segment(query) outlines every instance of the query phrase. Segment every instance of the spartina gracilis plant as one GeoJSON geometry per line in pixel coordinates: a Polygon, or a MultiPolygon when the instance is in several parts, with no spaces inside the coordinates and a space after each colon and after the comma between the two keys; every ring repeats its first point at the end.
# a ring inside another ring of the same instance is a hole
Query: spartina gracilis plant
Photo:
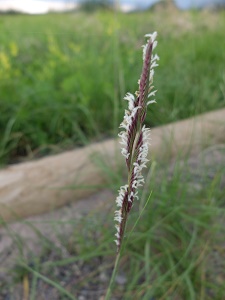
{"type": "Polygon", "coordinates": [[[153,34],[146,34],[147,40],[146,44],[143,47],[143,66],[141,75],[138,81],[139,89],[135,94],[127,93],[124,99],[128,101],[128,110],[125,110],[125,113],[123,121],[120,126],[123,130],[118,134],[121,139],[122,148],[121,153],[125,157],[128,174],[128,181],[126,185],[120,187],[119,194],[116,199],[116,203],[118,208],[115,212],[116,230],[116,234],[117,256],[113,272],[105,300],[108,300],[111,294],[111,287],[113,283],[118,264],[120,258],[121,246],[124,236],[127,219],[133,205],[135,198],[138,199],[138,188],[144,184],[144,178],[142,174],[142,169],[146,167],[148,153],[148,149],[150,137],[150,129],[144,125],[148,105],[156,102],[153,98],[156,93],[153,86],[154,68],[158,66],[157,62],[159,58],[157,54],[153,54],[153,51],[157,45],[156,37],[158,33],[154,32],[153,34]]]}
{"type": "Polygon", "coordinates": [[[143,125],[146,115],[148,105],[156,102],[151,98],[155,96],[156,91],[153,85],[154,68],[158,66],[157,62],[159,58],[156,53],[154,56],[152,53],[157,44],[156,38],[157,34],[155,31],[153,34],[147,34],[148,39],[147,43],[143,46],[143,67],[141,76],[138,82],[139,86],[139,90],[135,92],[135,96],[128,92],[123,99],[128,100],[128,110],[125,110],[125,114],[124,119],[120,126],[124,130],[118,134],[121,139],[121,143],[123,146],[121,151],[126,160],[126,164],[128,172],[128,180],[127,184],[121,187],[116,201],[118,209],[115,213],[116,228],[117,230],[116,236],[117,252],[119,252],[124,233],[128,215],[133,205],[134,199],[138,199],[138,188],[143,185],[144,181],[142,171],[148,161],[147,156],[148,155],[149,137],[150,129],[143,125]]]}

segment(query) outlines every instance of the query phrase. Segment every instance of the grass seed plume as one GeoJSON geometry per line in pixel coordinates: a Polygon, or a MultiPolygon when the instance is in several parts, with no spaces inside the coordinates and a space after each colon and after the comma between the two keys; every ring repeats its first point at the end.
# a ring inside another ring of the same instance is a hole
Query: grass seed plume
{"type": "Polygon", "coordinates": [[[156,91],[153,86],[154,68],[158,66],[157,62],[159,58],[157,54],[153,54],[153,51],[157,45],[156,37],[158,33],[154,32],[153,34],[146,34],[147,42],[143,47],[143,66],[141,76],[138,82],[139,86],[139,90],[135,92],[135,95],[127,93],[124,99],[128,101],[128,110],[125,110],[125,115],[123,121],[120,126],[123,130],[118,134],[121,139],[122,148],[121,153],[125,157],[128,174],[128,180],[127,184],[121,187],[116,202],[118,208],[115,212],[116,230],[117,230],[116,235],[117,252],[119,252],[124,234],[128,215],[133,205],[135,198],[138,200],[138,188],[143,185],[144,181],[142,173],[142,169],[146,167],[148,151],[150,130],[144,124],[148,105],[156,102],[154,98],[156,91]]]}

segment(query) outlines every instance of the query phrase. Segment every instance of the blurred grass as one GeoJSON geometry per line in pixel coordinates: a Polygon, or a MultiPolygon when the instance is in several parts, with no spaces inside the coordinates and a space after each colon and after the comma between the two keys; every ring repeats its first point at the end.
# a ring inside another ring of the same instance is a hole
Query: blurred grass
{"type": "Polygon", "coordinates": [[[185,118],[207,111],[224,107],[225,103],[224,95],[225,27],[225,12],[187,12],[158,10],[124,15],[105,11],[88,14],[80,12],[68,14],[33,16],[23,16],[19,15],[1,16],[0,25],[0,96],[1,117],[0,122],[0,164],[5,164],[20,161],[22,157],[28,158],[37,157],[88,143],[90,141],[116,135],[118,126],[122,119],[125,105],[122,100],[126,91],[134,92],[137,88],[137,80],[142,68],[141,46],[144,42],[143,34],[157,30],[159,43],[157,51],[160,56],[160,65],[155,74],[155,86],[158,91],[157,96],[158,105],[152,108],[147,118],[148,125],[155,126],[185,118]]]}
{"type": "MultiPolygon", "coordinates": [[[[117,299],[126,300],[134,299],[149,300],[171,300],[223,300],[225,284],[223,279],[225,275],[224,270],[224,222],[225,218],[224,201],[224,165],[212,165],[213,160],[209,163],[209,158],[216,157],[218,150],[223,156],[225,148],[221,145],[208,150],[193,161],[179,161],[169,166],[162,163],[153,162],[146,180],[145,190],[142,194],[140,206],[136,203],[129,217],[125,247],[118,274],[124,282],[115,284],[113,296],[117,299]],[[217,263],[213,260],[213,256],[217,257],[217,263]],[[147,203],[144,209],[142,203],[147,203]]],[[[2,283],[2,294],[16,300],[15,295],[21,296],[20,288],[25,278],[28,282],[30,299],[37,299],[47,297],[54,299],[80,299],[83,294],[83,299],[101,299],[105,292],[112,270],[116,247],[113,241],[115,232],[112,208],[108,210],[92,212],[79,218],[58,220],[47,219],[29,222],[25,220],[23,224],[35,232],[39,254],[33,252],[34,245],[29,249],[29,238],[20,237],[20,232],[12,229],[7,225],[8,231],[13,241],[10,247],[18,247],[19,251],[12,269],[3,270],[7,276],[3,277],[2,283]],[[44,226],[51,227],[54,234],[44,234],[39,231],[39,222],[43,222],[44,226]],[[10,282],[8,273],[13,275],[10,282]]],[[[108,175],[115,189],[121,184],[121,179],[112,177],[110,169],[108,175]]],[[[2,252],[0,258],[4,258],[6,253],[2,252]]]]}

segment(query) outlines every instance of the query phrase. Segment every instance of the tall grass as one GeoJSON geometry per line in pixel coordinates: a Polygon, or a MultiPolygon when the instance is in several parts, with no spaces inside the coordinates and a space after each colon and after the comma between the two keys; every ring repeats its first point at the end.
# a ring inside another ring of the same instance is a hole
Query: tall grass
{"type": "Polygon", "coordinates": [[[141,70],[141,58],[138,62],[135,57],[140,57],[141,36],[146,32],[157,30],[160,36],[158,52],[162,58],[159,71],[155,78],[155,83],[159,91],[160,107],[152,108],[154,117],[147,118],[147,124],[153,126],[170,122],[224,106],[224,70],[223,66],[225,41],[224,37],[225,23],[224,12],[210,13],[201,12],[179,13],[175,10],[169,13],[163,10],[154,13],[150,11],[125,15],[121,14],[115,15],[109,12],[97,12],[93,14],[78,13],[40,16],[1,16],[0,78],[1,83],[0,94],[1,117],[0,122],[0,158],[1,164],[20,161],[22,157],[32,158],[85,144],[91,140],[97,140],[116,135],[118,120],[122,119],[124,108],[122,100],[124,94],[136,85],[136,76],[141,70]]]}

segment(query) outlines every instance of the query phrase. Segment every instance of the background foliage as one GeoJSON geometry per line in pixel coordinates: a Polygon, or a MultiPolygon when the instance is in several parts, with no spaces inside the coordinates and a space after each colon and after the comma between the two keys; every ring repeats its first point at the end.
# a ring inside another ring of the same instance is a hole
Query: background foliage
{"type": "Polygon", "coordinates": [[[159,35],[158,53],[161,59],[155,77],[155,85],[158,90],[157,100],[160,105],[155,106],[148,115],[147,123],[152,127],[181,119],[225,106],[224,91],[225,75],[224,71],[225,51],[225,42],[224,38],[225,24],[224,10],[216,13],[200,12],[180,12],[173,10],[154,9],[155,10],[125,15],[104,10],[89,14],[82,12],[67,14],[32,16],[19,15],[1,16],[0,25],[0,83],[0,105],[1,109],[0,128],[0,160],[2,164],[20,161],[22,157],[37,157],[87,143],[91,140],[97,140],[117,134],[118,125],[121,121],[126,103],[122,100],[126,92],[134,92],[137,88],[137,79],[141,71],[141,46],[144,42],[143,34],[157,30],[159,35]]]}
{"type": "MultiPolygon", "coordinates": [[[[158,90],[157,105],[151,107],[147,122],[152,127],[223,107],[225,103],[225,42],[224,38],[225,26],[224,11],[212,12],[203,11],[179,12],[173,9],[165,10],[156,6],[152,11],[124,15],[106,11],[96,11],[92,14],[83,12],[41,16],[4,15],[0,20],[0,159],[2,164],[21,161],[21,157],[28,159],[67,149],[93,141],[116,135],[127,103],[122,100],[126,92],[134,92],[137,88],[137,77],[141,74],[143,34],[157,30],[159,34],[157,51],[160,56],[160,64],[155,75],[155,85],[158,90]]],[[[225,220],[224,199],[225,174],[224,145],[214,145],[196,157],[168,164],[163,161],[152,161],[140,202],[135,205],[129,220],[125,249],[114,291],[115,299],[216,300],[224,299],[225,281],[224,224],[225,220]]],[[[59,212],[27,220],[21,220],[16,224],[5,224],[4,220],[0,220],[1,245],[7,237],[6,249],[0,252],[0,299],[9,299],[100,299],[105,292],[110,278],[115,254],[113,210],[114,201],[105,196],[110,205],[110,209],[77,216],[77,208],[71,204],[59,212]],[[34,240],[29,237],[32,231],[34,240]]],[[[107,179],[105,187],[116,191],[123,181],[124,171],[113,172],[104,162],[98,162],[99,166],[107,179]]]]}

